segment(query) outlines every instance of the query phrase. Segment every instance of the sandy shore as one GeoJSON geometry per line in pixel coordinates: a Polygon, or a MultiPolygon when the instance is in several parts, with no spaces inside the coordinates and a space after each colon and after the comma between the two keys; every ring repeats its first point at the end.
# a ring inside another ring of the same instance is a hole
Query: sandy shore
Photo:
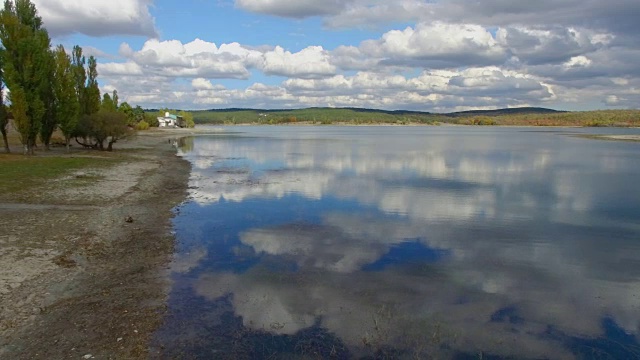
{"type": "MultiPolygon", "coordinates": [[[[175,155],[175,149],[167,139],[188,135],[190,131],[152,131],[115,145],[119,160],[109,168],[91,168],[69,173],[47,184],[45,188],[31,190],[28,202],[16,203],[9,193],[0,195],[0,359],[134,359],[147,357],[150,335],[161,323],[169,284],[166,271],[173,252],[174,240],[170,230],[173,208],[185,199],[190,167],[189,163],[175,155]],[[81,185],[68,186],[68,178],[90,178],[81,185]]],[[[78,151],[71,156],[102,156],[98,151],[78,151]]]]}

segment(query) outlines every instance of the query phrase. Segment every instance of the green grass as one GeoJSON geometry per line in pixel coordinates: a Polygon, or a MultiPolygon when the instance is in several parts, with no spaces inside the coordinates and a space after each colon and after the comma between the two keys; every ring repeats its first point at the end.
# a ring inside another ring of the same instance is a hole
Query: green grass
{"type": "Polygon", "coordinates": [[[33,157],[18,155],[8,155],[2,154],[0,157],[0,198],[5,198],[9,197],[13,194],[34,189],[35,188],[46,185],[48,181],[70,173],[71,171],[89,167],[102,167],[112,164],[118,160],[105,158],[65,157],[45,156],[47,157],[33,157]]]}

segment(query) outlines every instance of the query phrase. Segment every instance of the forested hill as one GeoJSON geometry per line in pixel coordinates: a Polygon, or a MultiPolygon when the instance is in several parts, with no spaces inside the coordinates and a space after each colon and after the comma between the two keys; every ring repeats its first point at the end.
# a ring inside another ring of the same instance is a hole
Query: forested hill
{"type": "Polygon", "coordinates": [[[560,111],[546,108],[534,107],[521,107],[517,108],[508,108],[492,110],[475,110],[456,112],[444,114],[444,115],[449,116],[455,117],[468,116],[476,116],[480,115],[487,116],[515,115],[528,114],[547,114],[560,113],[564,113],[567,111],[560,111]]]}
{"type": "Polygon", "coordinates": [[[491,110],[477,110],[447,113],[434,113],[418,111],[400,110],[384,110],[357,108],[312,108],[288,110],[284,109],[244,109],[238,108],[192,111],[194,121],[199,124],[292,124],[299,123],[320,125],[325,124],[420,124],[436,125],[441,124],[476,125],[524,125],[547,126],[640,126],[640,110],[615,110],[576,112],[568,112],[536,107],[522,107],[491,110]]]}

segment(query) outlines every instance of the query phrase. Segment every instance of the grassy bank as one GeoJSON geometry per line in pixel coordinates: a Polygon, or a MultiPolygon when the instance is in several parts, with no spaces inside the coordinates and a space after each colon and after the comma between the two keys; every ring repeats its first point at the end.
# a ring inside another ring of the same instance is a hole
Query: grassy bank
{"type": "Polygon", "coordinates": [[[51,156],[29,156],[5,154],[0,155],[0,162],[2,165],[2,170],[0,173],[0,193],[5,194],[3,197],[18,197],[24,192],[36,187],[45,186],[47,182],[83,168],[90,168],[102,167],[114,164],[118,159],[90,157],[70,157],[63,154],[51,153],[51,156]]]}

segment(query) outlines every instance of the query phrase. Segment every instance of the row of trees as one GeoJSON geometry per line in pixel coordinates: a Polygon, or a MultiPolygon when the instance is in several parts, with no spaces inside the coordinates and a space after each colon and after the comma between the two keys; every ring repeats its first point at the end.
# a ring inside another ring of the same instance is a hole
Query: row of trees
{"type": "Polygon", "coordinates": [[[9,151],[7,136],[8,111],[4,101],[4,84],[8,89],[8,98],[11,104],[10,112],[26,153],[33,154],[38,136],[48,150],[54,130],[59,129],[65,137],[65,142],[68,150],[72,137],[84,146],[104,150],[112,150],[113,144],[127,134],[128,130],[145,119],[145,112],[139,107],[133,108],[125,102],[120,105],[116,91],[101,98],[97,77],[97,63],[94,57],[85,58],[81,47],[75,45],[70,56],[61,44],[52,49],[49,35],[37,13],[35,5],[29,0],[5,0],[3,8],[0,12],[0,40],[2,44],[0,51],[0,126],[6,151],[9,151]]]}

